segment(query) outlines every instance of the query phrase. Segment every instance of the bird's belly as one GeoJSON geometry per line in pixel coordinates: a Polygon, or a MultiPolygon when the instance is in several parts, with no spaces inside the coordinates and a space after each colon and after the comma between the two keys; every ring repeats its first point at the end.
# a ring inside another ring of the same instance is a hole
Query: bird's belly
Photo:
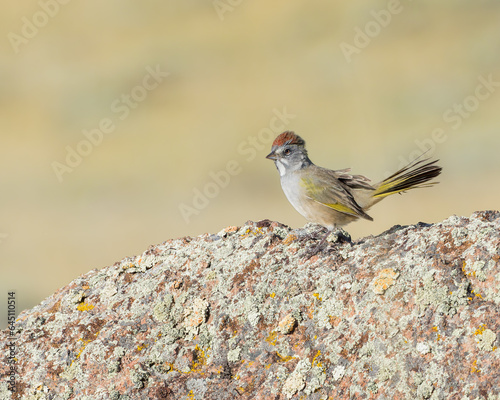
{"type": "Polygon", "coordinates": [[[288,200],[299,213],[309,221],[320,224],[330,229],[332,229],[337,226],[342,226],[357,219],[357,217],[339,212],[329,207],[314,201],[305,194],[304,189],[298,181],[290,180],[281,180],[282,188],[288,200]]]}
{"type": "Polygon", "coordinates": [[[309,221],[319,223],[325,226],[330,225],[326,223],[325,216],[328,220],[328,210],[323,210],[327,212],[324,216],[321,208],[327,208],[308,198],[304,192],[304,188],[296,181],[291,180],[282,182],[282,188],[288,200],[299,213],[309,221]]]}

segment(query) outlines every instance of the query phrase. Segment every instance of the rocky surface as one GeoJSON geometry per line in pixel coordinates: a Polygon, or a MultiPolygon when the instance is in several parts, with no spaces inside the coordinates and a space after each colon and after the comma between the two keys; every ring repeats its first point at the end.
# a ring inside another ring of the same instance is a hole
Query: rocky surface
{"type": "MultiPolygon", "coordinates": [[[[353,243],[331,243],[316,256],[308,258],[306,252],[319,241],[312,225],[295,230],[271,221],[249,222],[241,227],[229,227],[216,234],[172,240],[150,248],[143,254],[81,276],[31,310],[24,311],[16,321],[17,393],[7,391],[8,364],[0,361],[0,399],[316,399],[496,399],[500,385],[500,293],[500,212],[477,212],[469,218],[453,216],[440,223],[393,228],[379,236],[360,239],[353,243]]],[[[6,330],[0,333],[2,355],[7,354],[9,338],[6,330]]]]}

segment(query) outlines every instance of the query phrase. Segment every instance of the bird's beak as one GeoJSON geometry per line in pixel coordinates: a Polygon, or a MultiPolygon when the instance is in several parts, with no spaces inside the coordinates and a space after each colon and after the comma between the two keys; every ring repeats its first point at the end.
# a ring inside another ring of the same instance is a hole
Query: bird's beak
{"type": "Polygon", "coordinates": [[[276,160],[277,158],[277,157],[274,151],[271,152],[271,153],[266,156],[266,158],[272,160],[276,160]]]}

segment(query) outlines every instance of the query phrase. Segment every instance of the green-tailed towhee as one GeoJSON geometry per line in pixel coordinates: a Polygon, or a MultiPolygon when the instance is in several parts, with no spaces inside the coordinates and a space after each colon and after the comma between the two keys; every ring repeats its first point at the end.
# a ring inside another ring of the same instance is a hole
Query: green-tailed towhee
{"type": "Polygon", "coordinates": [[[349,173],[350,169],[336,170],[330,170],[317,166],[309,159],[305,146],[305,142],[301,137],[290,131],[286,131],[279,135],[273,142],[271,152],[266,158],[273,160],[280,174],[281,186],[287,198],[296,210],[308,220],[322,225],[329,230],[318,246],[322,244],[332,230],[345,225],[360,218],[373,220],[367,213],[370,207],[389,195],[403,192],[410,189],[429,186],[434,183],[427,182],[440,174],[442,168],[436,165],[437,160],[417,159],[379,183],[371,185],[369,179],[361,175],[353,175],[349,173]]]}

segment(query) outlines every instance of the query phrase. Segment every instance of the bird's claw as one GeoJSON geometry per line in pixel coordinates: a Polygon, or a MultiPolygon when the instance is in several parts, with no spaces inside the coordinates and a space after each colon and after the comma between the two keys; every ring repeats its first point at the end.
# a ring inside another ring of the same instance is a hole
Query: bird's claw
{"type": "Polygon", "coordinates": [[[344,243],[348,243],[352,245],[352,240],[350,234],[342,229],[340,228],[334,231],[329,231],[321,240],[318,244],[311,248],[306,252],[307,260],[323,250],[322,248],[326,241],[329,236],[333,233],[334,235],[333,240],[328,240],[328,242],[336,243],[340,244],[344,243]]]}

